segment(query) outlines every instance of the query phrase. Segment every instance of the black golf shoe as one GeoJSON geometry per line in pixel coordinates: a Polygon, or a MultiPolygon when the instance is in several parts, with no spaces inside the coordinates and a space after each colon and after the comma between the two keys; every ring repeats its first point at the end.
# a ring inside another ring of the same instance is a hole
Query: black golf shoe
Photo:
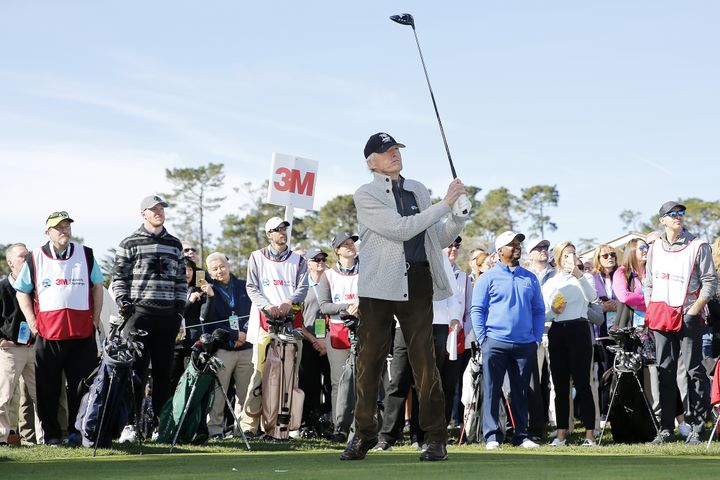
{"type": "Polygon", "coordinates": [[[448,456],[445,442],[439,441],[428,441],[425,449],[421,453],[419,459],[422,461],[444,461],[448,459],[448,456]]]}
{"type": "Polygon", "coordinates": [[[374,447],[378,442],[377,438],[369,439],[365,440],[361,439],[356,435],[347,446],[341,455],[339,460],[360,460],[364,459],[368,451],[374,447]]]}

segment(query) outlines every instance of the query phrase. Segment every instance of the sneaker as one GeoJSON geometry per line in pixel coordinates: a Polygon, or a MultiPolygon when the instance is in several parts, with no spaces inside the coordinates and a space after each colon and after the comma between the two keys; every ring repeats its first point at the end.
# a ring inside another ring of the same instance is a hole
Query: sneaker
{"type": "Polygon", "coordinates": [[[678,425],[678,432],[682,437],[687,438],[691,434],[692,430],[690,426],[687,422],[684,421],[678,425]]]}
{"type": "Polygon", "coordinates": [[[347,435],[343,432],[336,432],[331,436],[330,441],[340,443],[345,443],[347,440],[347,435]]]}
{"type": "Polygon", "coordinates": [[[82,438],[80,434],[76,432],[73,432],[68,434],[67,443],[68,446],[73,447],[78,447],[82,446],[82,438]]]}
{"type": "Polygon", "coordinates": [[[487,450],[496,450],[500,448],[500,446],[499,442],[495,441],[490,441],[486,443],[485,448],[487,450]]]}
{"type": "Polygon", "coordinates": [[[341,455],[339,460],[360,460],[364,459],[368,451],[374,447],[378,443],[376,438],[364,440],[355,435],[341,455]]]}
{"type": "Polygon", "coordinates": [[[549,444],[549,446],[555,447],[564,446],[566,445],[566,439],[564,439],[554,438],[549,444]]]}
{"type": "Polygon", "coordinates": [[[156,430],[152,433],[151,437],[151,441],[153,442],[156,442],[159,438],[159,432],[160,431],[156,430]]]}
{"type": "Polygon", "coordinates": [[[7,445],[14,446],[20,446],[21,444],[21,436],[11,431],[12,432],[8,434],[7,439],[7,445]]]}
{"type": "Polygon", "coordinates": [[[217,433],[219,434],[214,434],[210,436],[210,440],[220,441],[225,439],[224,435],[221,433],[217,433]]]}
{"type": "Polygon", "coordinates": [[[119,439],[119,443],[129,443],[137,441],[137,434],[134,425],[126,425],[123,430],[121,434],[119,439]]]}
{"type": "Polygon", "coordinates": [[[523,442],[518,446],[522,448],[529,449],[538,448],[539,444],[536,443],[528,438],[527,438],[523,440],[523,442]]]}
{"type": "Polygon", "coordinates": [[[691,431],[687,436],[687,438],[685,442],[686,445],[697,445],[702,443],[700,439],[700,434],[694,431],[691,431]]]}
{"type": "Polygon", "coordinates": [[[388,442],[384,441],[380,441],[372,450],[373,451],[381,452],[386,451],[392,451],[392,447],[388,442]]]}
{"type": "Polygon", "coordinates": [[[411,444],[411,448],[418,450],[421,450],[421,448],[420,444],[416,441],[411,444]]]}
{"type": "Polygon", "coordinates": [[[598,445],[597,444],[594,439],[587,438],[582,442],[581,446],[584,447],[595,447],[598,445]]]}
{"type": "Polygon", "coordinates": [[[670,431],[666,430],[661,430],[657,435],[652,441],[647,444],[650,445],[660,445],[667,442],[673,441],[675,440],[674,436],[670,431]]]}

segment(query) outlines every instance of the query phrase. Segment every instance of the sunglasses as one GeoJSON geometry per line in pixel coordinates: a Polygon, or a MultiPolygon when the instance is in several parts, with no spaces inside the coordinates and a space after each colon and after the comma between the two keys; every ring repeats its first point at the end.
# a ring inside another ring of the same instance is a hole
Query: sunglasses
{"type": "Polygon", "coordinates": [[[277,227],[273,229],[270,229],[269,232],[274,232],[276,233],[281,232],[285,232],[287,229],[287,227],[283,226],[279,227],[277,227]]]}
{"type": "Polygon", "coordinates": [[[318,263],[322,263],[326,262],[326,258],[322,257],[318,257],[320,258],[312,258],[311,261],[318,263]]]}
{"type": "Polygon", "coordinates": [[[679,217],[684,217],[685,215],[685,210],[679,210],[675,211],[670,211],[664,215],[672,218],[679,217]]]}
{"type": "Polygon", "coordinates": [[[193,252],[191,253],[195,253],[198,251],[194,248],[184,248],[183,252],[184,251],[186,253],[193,252]]]}
{"type": "Polygon", "coordinates": [[[54,212],[50,214],[47,220],[49,220],[57,218],[68,218],[69,216],[69,214],[65,211],[61,211],[57,212],[54,212]]]}
{"type": "Polygon", "coordinates": [[[614,258],[618,257],[616,256],[618,255],[614,252],[609,253],[601,254],[600,257],[604,259],[608,259],[609,257],[614,258]]]}
{"type": "Polygon", "coordinates": [[[636,248],[641,251],[647,251],[649,250],[649,246],[647,245],[642,245],[636,248]]]}

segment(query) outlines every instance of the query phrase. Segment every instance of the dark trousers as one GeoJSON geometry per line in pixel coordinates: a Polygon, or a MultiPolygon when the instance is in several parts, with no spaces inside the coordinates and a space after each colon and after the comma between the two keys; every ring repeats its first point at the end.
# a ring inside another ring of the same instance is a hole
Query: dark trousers
{"type": "MultiPolygon", "coordinates": [[[[180,316],[176,314],[136,312],[128,322],[128,327],[124,330],[131,331],[135,328],[147,331],[147,336],[138,338],[144,345],[143,356],[136,359],[133,369],[141,380],[143,385],[147,382],[149,362],[152,364],[152,400],[153,410],[156,416],[160,413],[164,404],[172,394],[171,387],[171,378],[175,340],[178,334],[181,321],[180,316]]],[[[136,412],[140,412],[144,391],[143,387],[135,390],[136,412]]]]}
{"type": "Polygon", "coordinates": [[[191,352],[190,347],[181,346],[176,344],[173,353],[173,357],[171,369],[169,389],[172,393],[176,389],[180,379],[185,370],[185,359],[189,357],[191,352]]]}
{"type": "Polygon", "coordinates": [[[590,385],[590,372],[592,360],[592,345],[591,334],[588,322],[584,320],[574,320],[562,322],[554,322],[548,333],[548,347],[550,362],[550,369],[555,391],[556,424],[558,429],[568,429],[570,393],[570,379],[572,378],[582,422],[585,429],[593,430],[595,426],[595,411],[594,402],[590,385]]]}
{"type": "Polygon", "coordinates": [[[358,353],[356,365],[357,370],[356,433],[362,440],[376,438],[377,427],[375,417],[376,403],[379,387],[391,341],[391,335],[396,315],[408,348],[408,355],[412,369],[420,405],[419,420],[420,428],[426,432],[426,440],[446,442],[447,438],[446,424],[443,413],[445,409],[440,377],[435,362],[435,353],[432,331],[433,312],[432,307],[433,286],[429,267],[412,267],[407,271],[409,292],[408,301],[392,301],[360,297],[360,318],[358,326],[358,353]]]}
{"type": "Polygon", "coordinates": [[[384,441],[391,445],[395,444],[401,435],[405,422],[405,408],[407,395],[412,386],[412,370],[408,359],[407,348],[401,329],[397,328],[394,336],[392,360],[390,364],[389,379],[386,384],[385,408],[382,427],[380,431],[379,440],[384,441]]]}
{"type": "Polygon", "coordinates": [[[445,411],[444,411],[446,427],[451,418],[455,393],[461,374],[461,370],[463,366],[463,361],[460,353],[457,360],[450,360],[447,354],[447,340],[449,332],[447,325],[433,325],[433,329],[436,357],[436,363],[441,379],[442,388],[444,395],[445,411]]]}
{"type": "Polygon", "coordinates": [[[661,429],[670,431],[674,431],[674,418],[676,414],[676,407],[677,383],[676,379],[678,358],[681,354],[687,369],[688,383],[688,398],[689,410],[686,414],[686,420],[698,433],[702,430],[709,408],[709,382],[702,362],[702,337],[705,327],[702,317],[685,315],[679,332],[673,332],[653,331],[655,336],[658,368],[660,416],[661,429]]]}
{"type": "Polygon", "coordinates": [[[46,442],[51,439],[61,439],[63,430],[58,421],[58,408],[61,388],[67,388],[68,412],[68,421],[67,432],[76,433],[75,423],[80,403],[78,388],[80,382],[90,374],[98,364],[97,349],[94,336],[83,339],[61,340],[46,340],[38,335],[35,348],[36,385],[38,415],[44,432],[44,438],[46,442]],[[61,384],[63,371],[65,373],[67,387],[61,384]]]}
{"type": "Polygon", "coordinates": [[[323,414],[331,411],[331,400],[330,367],[327,355],[321,355],[308,340],[302,340],[303,348],[301,361],[299,369],[299,387],[305,394],[303,413],[303,420],[317,421],[318,417],[323,414]]]}
{"type": "Polygon", "coordinates": [[[533,365],[537,363],[536,356],[537,346],[535,342],[523,344],[505,342],[486,337],[482,345],[483,373],[483,433],[486,442],[495,441],[502,443],[505,429],[500,425],[499,412],[503,381],[507,373],[511,388],[510,408],[515,424],[513,444],[520,445],[527,437],[528,413],[527,394],[530,375],[533,365]]]}

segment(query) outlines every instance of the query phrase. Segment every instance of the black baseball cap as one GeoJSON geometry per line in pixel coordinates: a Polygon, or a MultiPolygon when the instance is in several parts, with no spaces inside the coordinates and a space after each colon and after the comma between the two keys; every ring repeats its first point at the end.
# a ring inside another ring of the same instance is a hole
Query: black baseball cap
{"type": "Polygon", "coordinates": [[[359,236],[344,232],[335,235],[332,240],[331,243],[334,249],[339,248],[341,244],[345,242],[347,239],[351,239],[355,242],[359,241],[359,236]]]}
{"type": "Polygon", "coordinates": [[[661,217],[668,214],[671,211],[676,208],[683,210],[687,209],[685,205],[679,203],[674,201],[668,201],[661,206],[659,210],[659,216],[661,217]]]}
{"type": "Polygon", "coordinates": [[[373,153],[383,153],[393,146],[397,146],[401,148],[405,148],[405,145],[398,142],[391,136],[388,133],[380,132],[370,136],[364,149],[364,158],[366,159],[373,153]]]}

